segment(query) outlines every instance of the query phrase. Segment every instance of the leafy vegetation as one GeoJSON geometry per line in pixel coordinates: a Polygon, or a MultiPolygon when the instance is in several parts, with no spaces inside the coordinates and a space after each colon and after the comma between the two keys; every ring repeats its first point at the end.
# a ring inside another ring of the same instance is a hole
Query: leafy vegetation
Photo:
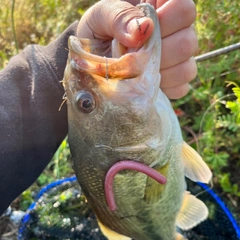
{"type": "Polygon", "coordinates": [[[6,66],[8,59],[22,49],[28,44],[39,44],[46,45],[54,39],[68,26],[74,21],[79,20],[85,9],[97,1],[91,0],[86,1],[82,0],[77,1],[75,0],[23,0],[15,0],[10,1],[4,0],[0,6],[0,58],[0,69],[6,66]],[[12,15],[12,7],[15,2],[14,12],[12,15]],[[15,43],[14,32],[16,32],[16,41],[15,43]],[[13,21],[15,29],[12,27],[13,21]]]}
{"type": "MultiPolygon", "coordinates": [[[[183,112],[179,118],[185,139],[198,150],[214,172],[213,183],[227,200],[235,213],[240,214],[240,156],[240,87],[240,50],[198,63],[198,77],[191,83],[192,89],[187,96],[173,103],[174,108],[183,112]]],[[[16,0],[14,12],[12,12],[13,1],[5,1],[0,6],[0,69],[5,67],[10,57],[16,54],[28,44],[47,44],[55,38],[72,22],[79,19],[83,13],[94,1],[74,0],[16,0]],[[16,35],[16,41],[14,37],[14,30],[12,26],[14,24],[16,35]]],[[[240,2],[236,0],[231,1],[221,0],[212,1],[196,0],[198,14],[196,24],[196,28],[199,39],[199,55],[240,41],[240,2]]],[[[20,208],[25,210],[33,200],[35,192],[42,186],[56,179],[71,175],[73,171],[69,160],[70,156],[66,140],[62,144],[49,165],[33,186],[22,194],[20,208]]]]}

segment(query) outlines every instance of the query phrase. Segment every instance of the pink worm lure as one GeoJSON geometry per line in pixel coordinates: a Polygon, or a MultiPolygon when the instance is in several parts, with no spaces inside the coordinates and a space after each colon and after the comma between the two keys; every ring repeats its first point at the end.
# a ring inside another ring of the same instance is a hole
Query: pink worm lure
{"type": "Polygon", "coordinates": [[[142,163],[137,162],[128,160],[124,160],[114,164],[109,170],[106,175],[104,184],[106,200],[109,208],[112,212],[116,210],[116,205],[114,197],[113,188],[113,181],[115,176],[119,171],[128,169],[129,170],[135,170],[143,173],[155,180],[161,184],[165,184],[167,180],[165,177],[158,172],[152,168],[142,163]]]}

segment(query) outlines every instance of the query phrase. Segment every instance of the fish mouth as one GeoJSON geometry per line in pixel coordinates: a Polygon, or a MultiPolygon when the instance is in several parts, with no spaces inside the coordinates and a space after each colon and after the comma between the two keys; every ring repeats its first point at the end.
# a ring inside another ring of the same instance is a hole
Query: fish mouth
{"type": "MultiPolygon", "coordinates": [[[[80,83],[86,85],[93,83],[99,89],[101,93],[108,97],[114,96],[116,94],[128,94],[128,98],[137,97],[147,92],[141,80],[141,77],[144,73],[146,63],[150,56],[150,52],[143,51],[140,49],[136,52],[128,53],[124,54],[124,51],[120,50],[120,57],[108,57],[97,55],[105,51],[106,47],[106,43],[102,41],[102,45],[94,39],[80,39],[74,36],[70,36],[68,41],[69,51],[69,61],[71,68],[76,70],[82,73],[86,76],[90,76],[91,77],[81,79],[82,83],[80,83]]],[[[114,49],[121,49],[121,44],[113,40],[114,44],[119,45],[114,49]]],[[[70,79],[64,82],[64,86],[71,86],[70,79]]]]}
{"type": "Polygon", "coordinates": [[[106,42],[99,42],[99,40],[91,39],[81,39],[74,36],[70,36],[68,42],[69,52],[71,59],[76,63],[75,67],[77,70],[85,72],[97,79],[100,77],[104,78],[108,80],[123,80],[127,79],[134,78],[142,74],[142,70],[144,62],[138,58],[139,52],[128,53],[124,54],[125,53],[124,48],[120,43],[113,39],[113,45],[117,45],[114,49],[118,49],[118,57],[110,57],[102,56],[105,51],[106,47],[106,42]]]}

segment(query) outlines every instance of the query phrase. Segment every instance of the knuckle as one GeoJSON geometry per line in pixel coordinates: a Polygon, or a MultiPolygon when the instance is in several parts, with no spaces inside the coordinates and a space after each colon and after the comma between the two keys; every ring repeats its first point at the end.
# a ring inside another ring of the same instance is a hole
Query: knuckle
{"type": "Polygon", "coordinates": [[[184,97],[188,92],[189,92],[190,88],[189,84],[185,84],[180,86],[176,95],[177,99],[184,97]]]}
{"type": "Polygon", "coordinates": [[[186,26],[190,26],[195,20],[196,16],[196,8],[195,3],[191,0],[181,0],[181,10],[182,16],[184,16],[183,20],[186,26]]]}
{"type": "Polygon", "coordinates": [[[195,61],[194,58],[190,58],[184,65],[182,69],[182,75],[184,76],[182,76],[185,81],[185,82],[189,82],[195,78],[197,74],[197,66],[195,61]]]}
{"type": "Polygon", "coordinates": [[[185,29],[185,33],[182,38],[180,42],[180,46],[179,48],[180,54],[186,58],[188,58],[194,55],[196,52],[198,48],[198,41],[196,33],[194,28],[192,27],[188,27],[190,28],[185,29]]]}
{"type": "Polygon", "coordinates": [[[188,83],[184,84],[183,84],[177,87],[171,88],[162,89],[162,90],[169,99],[178,99],[183,97],[189,92],[190,88],[188,83]]]}

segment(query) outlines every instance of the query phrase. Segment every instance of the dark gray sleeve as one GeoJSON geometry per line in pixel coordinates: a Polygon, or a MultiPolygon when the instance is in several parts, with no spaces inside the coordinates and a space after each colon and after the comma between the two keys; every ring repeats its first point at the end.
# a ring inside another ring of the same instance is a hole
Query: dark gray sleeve
{"type": "Polygon", "coordinates": [[[6,68],[0,72],[0,216],[12,201],[35,181],[52,158],[56,150],[61,142],[67,134],[67,126],[66,103],[59,112],[59,110],[64,92],[61,82],[68,54],[67,47],[67,40],[70,35],[74,35],[77,27],[77,22],[75,22],[53,42],[49,46],[30,45],[25,48],[22,53],[12,58],[6,68]]]}

